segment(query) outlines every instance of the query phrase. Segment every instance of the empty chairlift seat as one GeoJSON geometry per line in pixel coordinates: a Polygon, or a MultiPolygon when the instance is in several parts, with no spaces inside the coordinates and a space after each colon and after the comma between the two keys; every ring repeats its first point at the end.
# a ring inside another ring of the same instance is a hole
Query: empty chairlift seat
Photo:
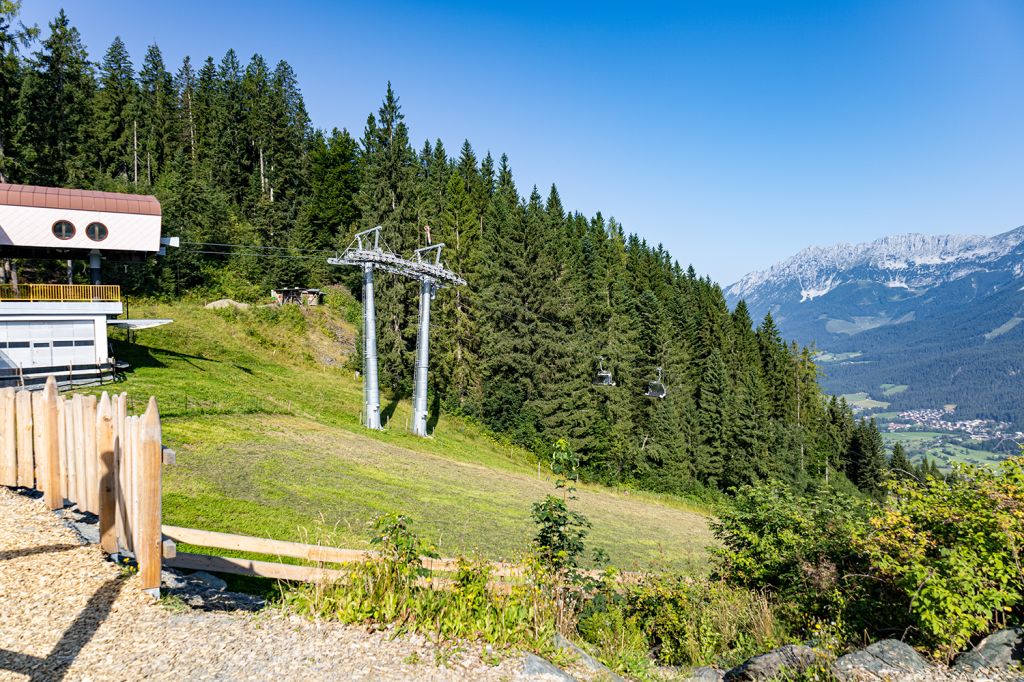
{"type": "Polygon", "coordinates": [[[663,372],[661,367],[657,367],[657,379],[648,382],[648,388],[645,394],[648,397],[661,399],[665,398],[667,394],[667,390],[662,380],[663,372]]]}

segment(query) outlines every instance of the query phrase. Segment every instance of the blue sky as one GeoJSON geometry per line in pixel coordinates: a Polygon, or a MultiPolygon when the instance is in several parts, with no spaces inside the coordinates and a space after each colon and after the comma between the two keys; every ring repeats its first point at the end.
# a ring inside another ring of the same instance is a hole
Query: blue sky
{"type": "Polygon", "coordinates": [[[147,45],[157,42],[173,71],[187,53],[196,63],[234,47],[244,59],[257,51],[270,60],[286,59],[296,68],[309,112],[318,128],[345,127],[358,136],[391,79],[401,100],[415,145],[439,136],[453,154],[467,137],[479,153],[508,153],[521,193],[556,182],[566,206],[590,215],[599,210],[725,285],[811,244],[867,240],[898,232],[994,234],[1024,224],[1024,3],[1015,0],[808,2],[557,3],[251,2],[26,1],[22,19],[44,26],[63,5],[96,61],[116,35],[122,35],[138,67],[147,45]]]}

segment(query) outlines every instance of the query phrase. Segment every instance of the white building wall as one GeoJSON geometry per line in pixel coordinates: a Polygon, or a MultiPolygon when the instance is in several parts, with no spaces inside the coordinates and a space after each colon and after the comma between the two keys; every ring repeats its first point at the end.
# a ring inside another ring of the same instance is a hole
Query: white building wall
{"type": "Polygon", "coordinates": [[[157,216],[84,210],[58,209],[20,206],[0,205],[0,246],[7,245],[30,247],[89,249],[128,251],[157,252],[160,247],[161,217],[157,216]],[[75,234],[70,240],[59,239],[52,234],[53,223],[65,219],[75,225],[75,234]],[[91,240],[86,234],[86,227],[93,222],[103,223],[109,229],[107,238],[99,242],[91,240]]]}

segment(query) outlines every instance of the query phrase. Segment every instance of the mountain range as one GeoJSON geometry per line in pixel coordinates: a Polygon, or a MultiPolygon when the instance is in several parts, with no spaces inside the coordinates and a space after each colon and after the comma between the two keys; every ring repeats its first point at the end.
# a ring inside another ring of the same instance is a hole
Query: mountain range
{"type": "Polygon", "coordinates": [[[959,419],[981,418],[1024,424],[1024,252],[1024,226],[995,236],[905,234],[885,237],[869,243],[809,247],[768,269],[750,273],[724,290],[731,306],[744,299],[756,320],[770,312],[784,335],[818,348],[823,385],[828,391],[841,394],[865,393],[895,410],[937,408],[952,404],[959,419]]]}

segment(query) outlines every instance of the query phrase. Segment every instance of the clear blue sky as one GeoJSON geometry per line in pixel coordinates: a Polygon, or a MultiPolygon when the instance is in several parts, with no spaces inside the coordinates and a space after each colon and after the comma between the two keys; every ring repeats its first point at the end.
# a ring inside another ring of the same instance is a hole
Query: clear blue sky
{"type": "Polygon", "coordinates": [[[346,127],[358,136],[391,79],[403,105],[415,145],[439,136],[454,154],[465,137],[482,153],[508,153],[521,193],[556,182],[566,205],[589,215],[600,209],[652,242],[663,242],[676,258],[725,284],[811,244],[867,240],[898,231],[996,233],[1024,224],[1024,3],[1017,0],[911,0],[622,3],[340,2],[148,2],[113,0],[27,0],[22,17],[43,27],[63,5],[97,61],[115,35],[123,36],[138,67],[148,43],[158,42],[172,71],[187,53],[196,62],[234,47],[244,59],[256,51],[273,61],[284,58],[296,69],[311,117],[318,128],[346,127]]]}

